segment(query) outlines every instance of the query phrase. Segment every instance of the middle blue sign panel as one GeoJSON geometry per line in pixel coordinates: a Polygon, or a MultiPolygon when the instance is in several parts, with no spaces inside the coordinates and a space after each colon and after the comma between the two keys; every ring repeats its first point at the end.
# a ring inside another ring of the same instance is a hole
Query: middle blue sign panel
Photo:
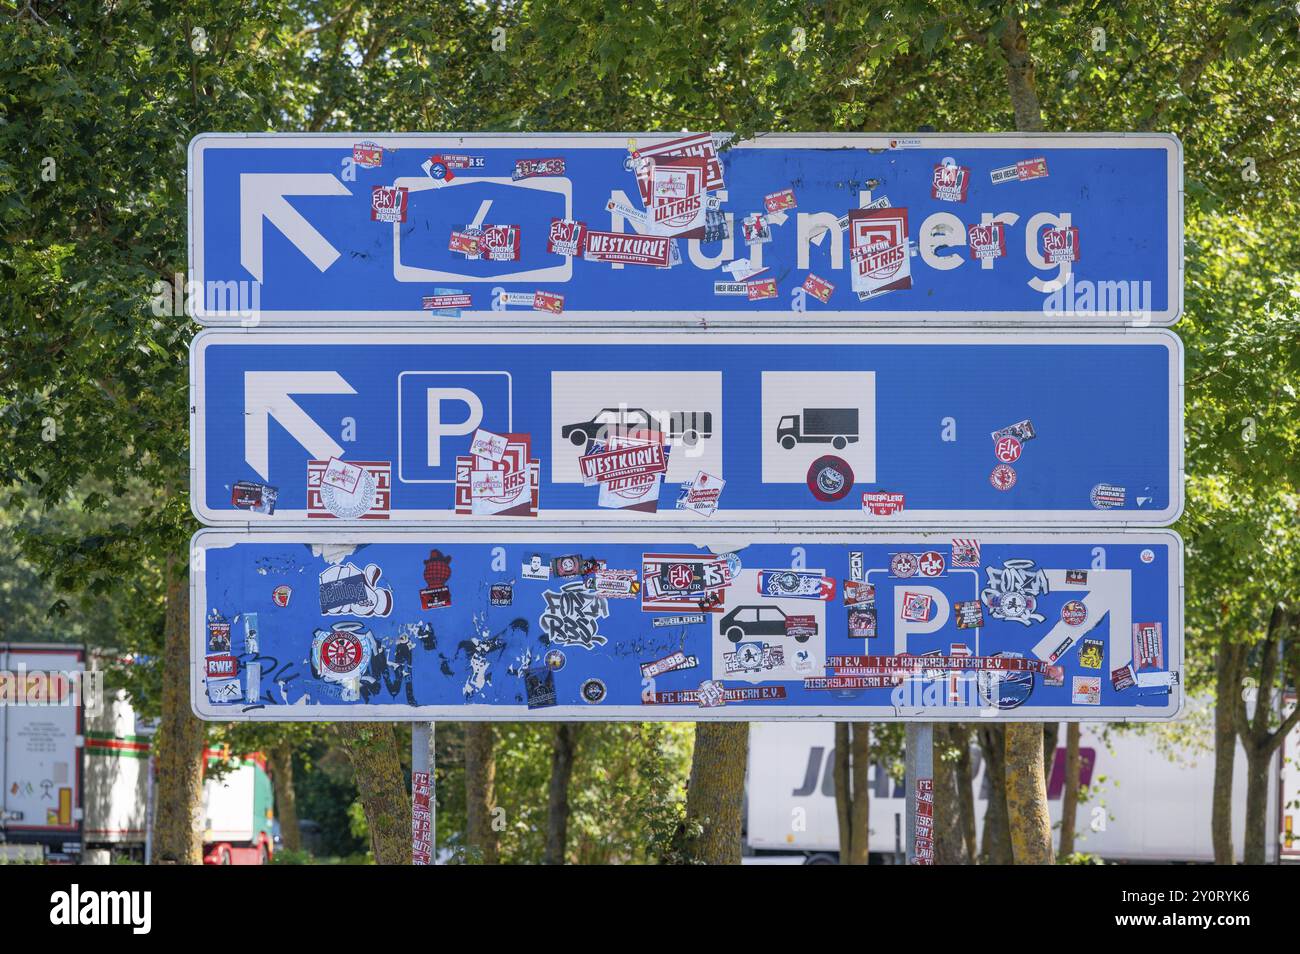
{"type": "Polygon", "coordinates": [[[202,332],[191,345],[192,506],[200,521],[222,525],[378,521],[465,526],[479,522],[700,528],[1000,524],[1162,525],[1182,511],[1182,349],[1171,332],[767,332],[562,331],[485,334],[468,330],[431,332],[202,332]]]}

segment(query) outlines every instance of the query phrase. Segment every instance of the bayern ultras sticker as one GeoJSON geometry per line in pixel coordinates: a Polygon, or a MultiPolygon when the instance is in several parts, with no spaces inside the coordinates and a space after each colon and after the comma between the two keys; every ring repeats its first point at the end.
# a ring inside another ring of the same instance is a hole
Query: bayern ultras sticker
{"type": "Polygon", "coordinates": [[[824,502],[833,502],[845,498],[853,488],[854,474],[848,463],[841,458],[831,455],[825,455],[816,459],[811,465],[807,474],[807,483],[814,496],[824,502]]]}

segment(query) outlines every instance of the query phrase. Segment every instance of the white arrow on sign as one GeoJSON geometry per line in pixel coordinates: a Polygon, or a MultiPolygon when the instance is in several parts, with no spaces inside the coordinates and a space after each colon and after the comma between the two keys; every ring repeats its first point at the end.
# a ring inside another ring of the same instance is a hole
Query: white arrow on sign
{"type": "Polygon", "coordinates": [[[356,394],[355,390],[335,371],[298,372],[258,371],[245,373],[244,411],[245,415],[245,461],[265,480],[269,480],[269,419],[273,417],[317,460],[340,456],[344,450],[289,396],[293,394],[356,394]]]}
{"type": "Polygon", "coordinates": [[[240,174],[240,263],[259,282],[263,281],[263,217],[268,220],[323,273],[341,254],[296,210],[285,199],[285,195],[351,195],[350,191],[334,175],[327,173],[297,174],[263,173],[240,174]]]}
{"type": "MultiPolygon", "coordinates": [[[[1111,672],[1125,667],[1132,659],[1132,583],[1130,570],[1088,570],[1087,583],[1067,583],[1065,570],[1048,570],[1046,574],[1052,592],[1073,591],[1086,593],[1082,601],[1087,610],[1086,621],[1100,621],[1103,616],[1109,615],[1108,649],[1111,672]]],[[[1033,654],[1045,662],[1055,653],[1058,659],[1075,646],[1093,628],[1084,629],[1080,626],[1071,626],[1061,620],[1039,642],[1033,649],[1033,654]]]]}

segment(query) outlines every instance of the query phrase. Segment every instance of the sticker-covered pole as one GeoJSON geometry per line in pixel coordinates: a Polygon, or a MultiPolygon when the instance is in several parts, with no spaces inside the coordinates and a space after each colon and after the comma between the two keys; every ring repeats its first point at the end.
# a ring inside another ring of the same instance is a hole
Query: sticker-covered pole
{"type": "Polygon", "coordinates": [[[436,805],[434,791],[434,724],[430,722],[412,723],[412,776],[411,781],[412,803],[412,864],[417,865],[434,864],[433,857],[436,805]]]}
{"type": "Polygon", "coordinates": [[[905,759],[906,811],[906,860],[908,864],[934,865],[933,794],[933,723],[910,723],[906,724],[905,759]]]}

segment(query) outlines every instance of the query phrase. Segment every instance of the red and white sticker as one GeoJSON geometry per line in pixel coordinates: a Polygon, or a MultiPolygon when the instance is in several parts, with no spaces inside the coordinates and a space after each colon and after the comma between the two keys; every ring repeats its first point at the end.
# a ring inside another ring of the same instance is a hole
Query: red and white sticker
{"type": "Polygon", "coordinates": [[[586,230],[586,226],[584,222],[568,219],[552,219],[549,229],[546,248],[549,253],[572,257],[582,254],[586,230]]]}
{"type": "Polygon", "coordinates": [[[587,231],[584,257],[588,261],[661,267],[668,266],[670,259],[670,239],[665,236],[649,236],[599,231],[587,231]]]}
{"type": "Polygon", "coordinates": [[[650,190],[647,206],[652,234],[675,236],[704,226],[706,210],[705,203],[707,164],[705,160],[693,157],[678,157],[654,159],[649,170],[650,190]]]}
{"type": "Polygon", "coordinates": [[[1005,257],[1006,252],[1005,230],[1002,222],[994,222],[987,224],[974,224],[968,227],[968,242],[971,259],[984,260],[1005,257]]]}
{"type": "Polygon", "coordinates": [[[1016,470],[1007,464],[999,464],[993,470],[990,476],[990,484],[999,491],[1006,491],[1010,489],[1016,484],[1017,478],[1016,470]]]}
{"type": "Polygon", "coordinates": [[[805,279],[802,286],[805,292],[825,304],[829,303],[830,299],[835,287],[832,283],[815,275],[810,273],[805,279]]]}
{"type": "Polygon", "coordinates": [[[322,483],[342,490],[349,494],[354,493],[365,472],[362,468],[349,462],[335,458],[331,458],[322,477],[322,483]]]}
{"type": "Polygon", "coordinates": [[[776,280],[772,278],[765,278],[750,281],[746,283],[748,300],[755,301],[776,298],[778,293],[776,280]]]}
{"type": "Polygon", "coordinates": [[[787,188],[764,196],[764,205],[767,213],[775,213],[790,210],[797,207],[796,197],[792,189],[787,188]]]}
{"type": "Polygon", "coordinates": [[[1061,612],[1061,620],[1069,626],[1081,626],[1087,620],[1088,614],[1086,605],[1081,600],[1069,600],[1063,606],[1061,612]]]}
{"type": "Polygon", "coordinates": [[[991,183],[996,184],[1011,181],[1025,181],[1048,176],[1047,164],[1044,156],[1031,159],[1018,161],[1015,165],[998,168],[991,171],[991,183]]]}
{"type": "Polygon", "coordinates": [[[470,258],[477,258],[480,253],[480,236],[461,231],[451,231],[449,242],[449,251],[463,254],[470,258]]]}
{"type": "Polygon", "coordinates": [[[861,295],[910,288],[912,283],[908,242],[908,221],[906,208],[881,208],[877,209],[852,209],[849,213],[850,249],[852,288],[861,295]]]}
{"type": "Polygon", "coordinates": [[[920,555],[918,562],[918,568],[921,575],[927,577],[937,577],[942,575],[946,568],[945,558],[938,551],[928,551],[920,555]]]}
{"type": "Polygon", "coordinates": [[[479,242],[481,259],[493,261],[518,261],[520,254],[520,227],[516,225],[490,225],[485,227],[479,242]]]}
{"type": "Polygon", "coordinates": [[[495,462],[500,462],[504,455],[508,441],[506,437],[480,428],[475,433],[472,439],[470,450],[473,455],[495,462]]]}
{"type": "Polygon", "coordinates": [[[881,491],[862,493],[862,509],[878,516],[886,516],[902,512],[905,505],[905,494],[881,491]]]}
{"type": "Polygon", "coordinates": [[[998,439],[995,443],[995,457],[1002,463],[1010,464],[1015,462],[1020,458],[1023,448],[1022,442],[1012,436],[1005,436],[998,439]]]}
{"type": "Polygon", "coordinates": [[[534,293],[532,305],[534,310],[558,315],[563,313],[565,299],[564,295],[543,290],[539,290],[534,293]]]}
{"type": "Polygon", "coordinates": [[[565,175],[565,160],[561,157],[549,157],[551,158],[523,159],[516,160],[512,179],[517,180],[535,177],[552,177],[565,175]]]}
{"type": "Polygon", "coordinates": [[[1049,228],[1042,233],[1043,256],[1047,262],[1054,263],[1079,261],[1080,255],[1078,227],[1071,226],[1063,228],[1049,228]]]}
{"type": "Polygon", "coordinates": [[[932,197],[942,201],[966,203],[970,177],[970,169],[951,160],[946,160],[942,163],[934,166],[932,181],[932,197]]]}
{"type": "Polygon", "coordinates": [[[378,168],[382,166],[383,158],[383,147],[371,141],[353,144],[353,164],[366,168],[378,168]]]}
{"type": "Polygon", "coordinates": [[[372,190],[371,219],[374,221],[400,223],[405,223],[408,203],[408,191],[407,187],[385,186],[375,186],[372,190]]]}
{"type": "Polygon", "coordinates": [[[444,295],[423,296],[422,301],[422,310],[434,310],[468,308],[472,305],[472,296],[468,294],[450,294],[444,295]]]}

